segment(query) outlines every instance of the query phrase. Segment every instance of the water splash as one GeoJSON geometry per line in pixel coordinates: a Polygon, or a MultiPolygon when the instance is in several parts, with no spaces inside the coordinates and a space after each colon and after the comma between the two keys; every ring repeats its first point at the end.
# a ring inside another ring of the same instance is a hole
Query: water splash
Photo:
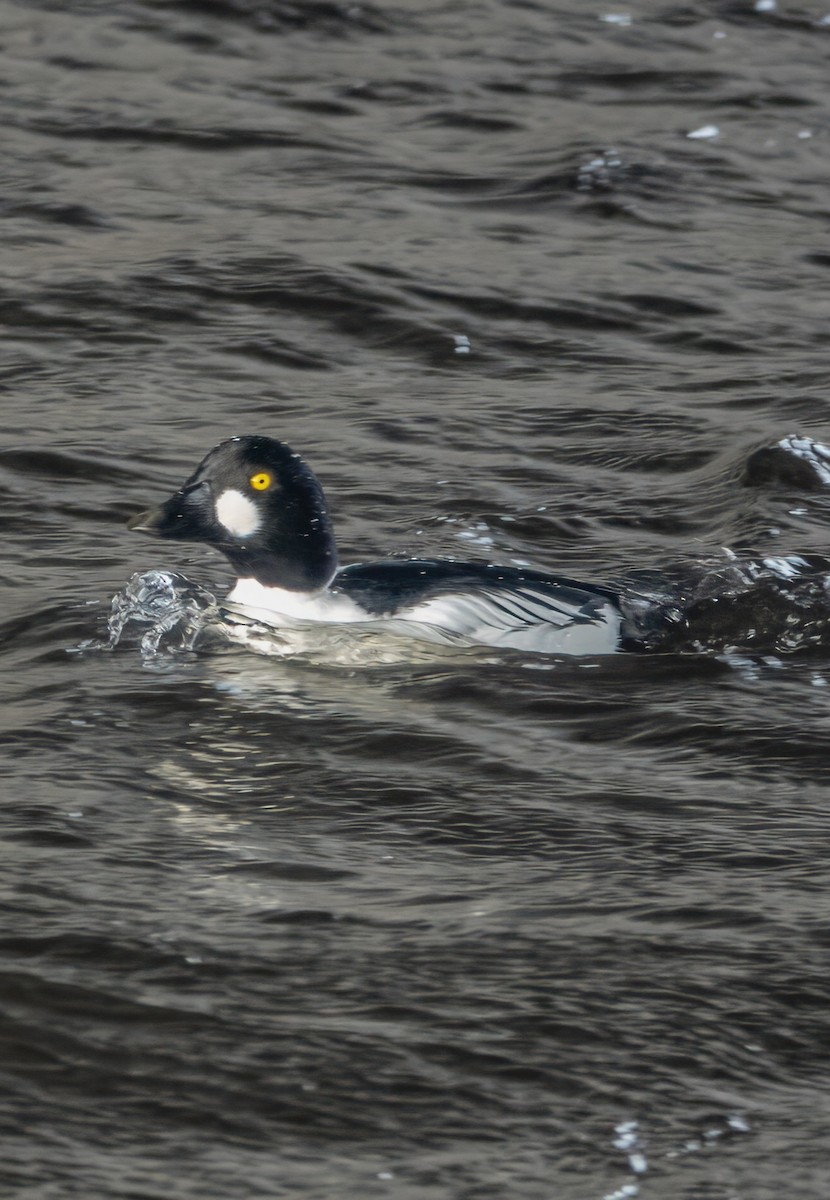
{"type": "Polygon", "coordinates": [[[637,1180],[648,1172],[648,1163],[644,1150],[644,1145],[640,1134],[639,1125],[636,1120],[626,1120],[617,1125],[614,1130],[615,1136],[613,1142],[613,1147],[627,1156],[629,1170],[634,1178],[612,1193],[606,1195],[602,1200],[627,1200],[638,1195],[640,1189],[637,1180]]]}
{"type": "Polygon", "coordinates": [[[216,611],[216,598],[205,589],[193,584],[183,576],[170,572],[154,570],[134,574],[122,590],[113,597],[108,622],[108,639],[103,648],[114,649],[130,626],[148,626],[140,639],[140,652],[146,664],[171,655],[193,650],[201,633],[210,622],[216,611]]]}
{"type": "Polygon", "coordinates": [[[787,654],[830,646],[830,561],[817,556],[768,557],[763,559],[742,559],[726,551],[726,559],[702,561],[675,570],[632,573],[622,598],[626,632],[638,649],[662,653],[720,654],[732,652],[787,654]]]}
{"type": "Polygon", "coordinates": [[[611,191],[625,176],[626,170],[620,155],[615,149],[609,148],[581,165],[578,170],[576,185],[578,192],[602,192],[611,191]]]}
{"type": "MultiPolygon", "coordinates": [[[[645,1152],[644,1134],[637,1119],[628,1119],[620,1122],[614,1129],[613,1147],[626,1157],[631,1178],[614,1191],[604,1195],[601,1200],[632,1200],[640,1194],[641,1184],[651,1167],[645,1152]]],[[[749,1122],[742,1114],[734,1113],[724,1117],[714,1116],[703,1131],[686,1138],[681,1145],[676,1145],[662,1151],[658,1157],[664,1160],[674,1160],[688,1156],[711,1151],[731,1137],[748,1133],[752,1130],[749,1122]]]]}

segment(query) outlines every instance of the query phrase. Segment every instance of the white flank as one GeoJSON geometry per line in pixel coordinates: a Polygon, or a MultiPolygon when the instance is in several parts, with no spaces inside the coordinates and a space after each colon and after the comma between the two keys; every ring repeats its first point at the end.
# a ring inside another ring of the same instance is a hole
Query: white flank
{"type": "Polygon", "coordinates": [[[258,530],[262,522],[261,515],[255,503],[236,489],[226,489],[216,500],[216,515],[219,522],[234,536],[242,538],[250,536],[258,530]]]}
{"type": "Polygon", "coordinates": [[[497,593],[480,592],[449,594],[424,601],[398,614],[399,618],[442,630],[475,644],[537,652],[582,655],[614,653],[618,648],[621,623],[620,613],[608,603],[597,608],[588,621],[579,621],[580,611],[567,600],[558,605],[554,596],[518,589],[497,593]]]}

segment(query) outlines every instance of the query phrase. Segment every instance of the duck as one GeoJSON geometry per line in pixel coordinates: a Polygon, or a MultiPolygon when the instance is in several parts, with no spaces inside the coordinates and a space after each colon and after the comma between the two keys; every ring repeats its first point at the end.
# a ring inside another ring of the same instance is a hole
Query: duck
{"type": "Polygon", "coordinates": [[[531,569],[480,562],[433,558],[391,559],[340,566],[332,522],[321,483],[302,457],[288,445],[267,435],[241,435],[225,440],[209,451],[183,485],[159,506],[134,516],[128,523],[129,530],[166,540],[204,543],[222,553],[238,576],[223,604],[223,610],[273,629],[349,627],[447,645],[480,646],[562,655],[605,655],[626,648],[620,596],[610,589],[531,569]]]}

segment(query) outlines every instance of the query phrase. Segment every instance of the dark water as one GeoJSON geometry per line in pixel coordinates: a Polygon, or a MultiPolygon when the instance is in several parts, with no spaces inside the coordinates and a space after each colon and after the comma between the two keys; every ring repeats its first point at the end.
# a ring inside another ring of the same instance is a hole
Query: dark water
{"type": "Polygon", "coordinates": [[[266,1],[22,3],[0,5],[0,119],[4,131],[2,296],[3,696],[0,1192],[33,1200],[67,1197],[544,1200],[768,1200],[827,1197],[830,1063],[829,652],[555,659],[512,653],[357,670],[267,659],[226,647],[142,657],[136,630],[109,652],[73,650],[104,635],[110,599],[137,570],[174,569],[221,594],[229,574],[207,549],[145,542],[125,532],[125,519],[177,486],[211,444],[234,433],[266,432],[298,447],[327,484],[345,561],[397,552],[517,561],[602,583],[697,558],[827,552],[830,497],[788,484],[742,486],[748,455],[792,432],[827,439],[829,25],[819,0],[756,11],[752,3],[277,3],[266,1]]]}

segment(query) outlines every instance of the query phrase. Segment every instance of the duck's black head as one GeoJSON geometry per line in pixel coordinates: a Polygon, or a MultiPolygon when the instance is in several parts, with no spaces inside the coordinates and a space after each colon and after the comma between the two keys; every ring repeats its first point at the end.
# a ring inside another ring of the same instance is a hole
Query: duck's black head
{"type": "Polygon", "coordinates": [[[206,542],[224,553],[241,578],[256,578],[262,584],[300,591],[323,589],[332,579],[337,569],[336,546],[322,488],[305,462],[285,444],[265,436],[242,436],[225,441],[211,450],[183,486],[159,508],[141,514],[127,523],[130,529],[169,539],[206,542]]]}

